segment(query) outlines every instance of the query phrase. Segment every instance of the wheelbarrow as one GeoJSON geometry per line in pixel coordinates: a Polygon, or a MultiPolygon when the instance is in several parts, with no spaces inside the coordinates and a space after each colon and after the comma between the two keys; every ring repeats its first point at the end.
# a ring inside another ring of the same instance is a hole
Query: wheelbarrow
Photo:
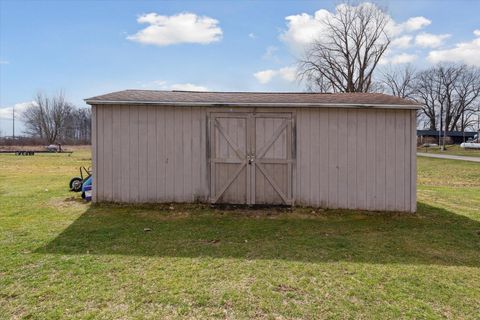
{"type": "Polygon", "coordinates": [[[80,174],[80,175],[81,176],[72,178],[69,183],[70,191],[77,192],[81,192],[83,184],[92,176],[92,172],[90,167],[87,168],[83,166],[79,168],[80,174]]]}

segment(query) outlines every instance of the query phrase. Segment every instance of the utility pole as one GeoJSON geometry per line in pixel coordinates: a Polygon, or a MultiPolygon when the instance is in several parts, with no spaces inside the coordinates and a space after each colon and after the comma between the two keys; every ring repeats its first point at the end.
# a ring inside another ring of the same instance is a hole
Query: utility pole
{"type": "Polygon", "coordinates": [[[480,105],[478,106],[477,121],[477,131],[478,133],[477,138],[477,142],[479,142],[480,144],[480,105]]]}
{"type": "Polygon", "coordinates": [[[13,123],[13,140],[15,140],[15,106],[12,107],[12,111],[13,117],[12,116],[13,123]]]}
{"type": "Polygon", "coordinates": [[[444,137],[442,143],[442,151],[445,151],[446,150],[445,146],[446,142],[447,134],[448,127],[447,129],[446,120],[445,123],[445,127],[443,133],[444,131],[444,137]]]}
{"type": "Polygon", "coordinates": [[[477,127],[479,134],[480,132],[480,105],[478,106],[477,121],[477,127]]]}
{"type": "Polygon", "coordinates": [[[442,104],[440,108],[439,121],[439,125],[438,140],[438,144],[440,148],[442,144],[441,145],[442,128],[443,124],[442,119],[443,108],[442,104]]]}

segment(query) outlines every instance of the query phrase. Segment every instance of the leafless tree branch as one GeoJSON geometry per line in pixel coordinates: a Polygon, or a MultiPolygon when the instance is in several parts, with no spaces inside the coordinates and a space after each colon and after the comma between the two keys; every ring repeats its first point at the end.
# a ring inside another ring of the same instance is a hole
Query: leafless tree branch
{"type": "Polygon", "coordinates": [[[305,82],[308,88],[313,91],[328,92],[370,92],[374,82],[373,77],[374,71],[390,43],[386,30],[388,15],[376,5],[370,4],[360,4],[356,6],[348,5],[338,6],[336,12],[324,21],[325,34],[322,34],[320,38],[315,40],[306,50],[303,58],[298,60],[298,77],[305,82]]]}

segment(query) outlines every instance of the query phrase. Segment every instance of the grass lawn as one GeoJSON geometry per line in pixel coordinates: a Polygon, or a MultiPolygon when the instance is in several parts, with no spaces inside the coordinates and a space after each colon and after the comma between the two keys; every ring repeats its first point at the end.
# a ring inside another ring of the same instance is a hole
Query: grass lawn
{"type": "Polygon", "coordinates": [[[108,319],[131,318],[340,318],[388,319],[407,318],[478,319],[480,314],[480,164],[419,157],[418,214],[383,214],[354,211],[298,209],[290,210],[228,210],[212,209],[207,206],[150,206],[88,205],[79,200],[79,195],[65,191],[69,178],[77,174],[77,166],[89,164],[89,150],[80,150],[71,155],[36,155],[32,158],[0,154],[0,318],[56,319],[61,318],[97,318],[108,319]]]}
{"type": "Polygon", "coordinates": [[[466,149],[462,148],[458,145],[447,145],[445,151],[441,151],[440,147],[429,147],[427,148],[423,147],[419,147],[417,148],[417,152],[432,153],[439,154],[456,155],[463,156],[480,157],[480,149],[466,149]]]}

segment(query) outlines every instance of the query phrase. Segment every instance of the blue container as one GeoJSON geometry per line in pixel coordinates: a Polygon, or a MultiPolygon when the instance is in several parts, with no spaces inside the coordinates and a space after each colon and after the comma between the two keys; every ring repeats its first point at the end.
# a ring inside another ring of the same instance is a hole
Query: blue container
{"type": "Polygon", "coordinates": [[[92,186],[93,180],[93,176],[88,177],[83,183],[82,185],[82,189],[83,193],[85,191],[85,187],[88,186],[92,186]]]}
{"type": "Polygon", "coordinates": [[[86,185],[88,186],[84,186],[85,198],[86,201],[91,201],[92,199],[92,185],[86,185]]]}

